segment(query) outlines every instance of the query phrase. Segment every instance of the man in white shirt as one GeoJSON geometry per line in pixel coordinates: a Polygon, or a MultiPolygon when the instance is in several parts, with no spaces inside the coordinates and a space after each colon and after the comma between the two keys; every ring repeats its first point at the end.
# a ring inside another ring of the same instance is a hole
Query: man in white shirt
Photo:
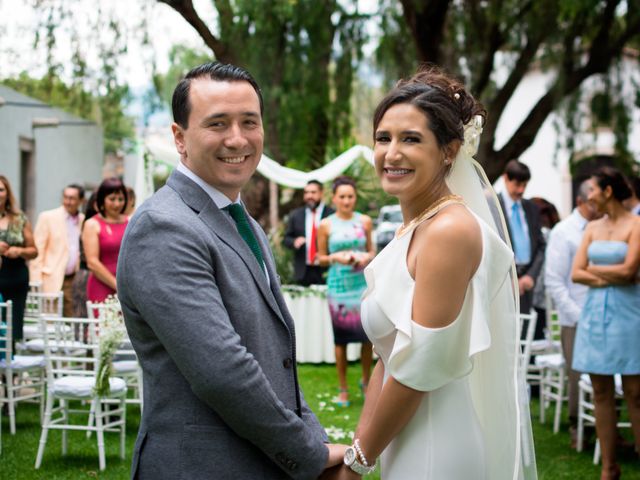
{"type": "Polygon", "coordinates": [[[63,205],[55,209],[42,212],[39,216],[34,231],[34,239],[38,252],[38,256],[30,262],[30,282],[41,282],[42,291],[46,293],[53,293],[62,290],[64,294],[63,309],[63,316],[68,317],[73,317],[72,298],[72,286],[74,277],[79,267],[80,253],[79,241],[81,228],[84,216],[79,210],[84,198],[84,190],[80,185],[70,184],[63,191],[63,205]]]}
{"type": "Polygon", "coordinates": [[[589,183],[586,179],[579,186],[576,198],[576,208],[572,211],[571,215],[556,225],[550,233],[546,251],[545,280],[546,290],[552,299],[558,314],[561,326],[561,339],[563,354],[569,379],[568,388],[570,431],[572,438],[572,446],[575,446],[578,405],[578,384],[581,373],[571,369],[576,328],[586,296],[588,287],[584,285],[573,283],[571,279],[571,274],[574,257],[581,242],[584,230],[588,222],[596,218],[597,214],[596,210],[587,200],[589,189],[589,183]]]}

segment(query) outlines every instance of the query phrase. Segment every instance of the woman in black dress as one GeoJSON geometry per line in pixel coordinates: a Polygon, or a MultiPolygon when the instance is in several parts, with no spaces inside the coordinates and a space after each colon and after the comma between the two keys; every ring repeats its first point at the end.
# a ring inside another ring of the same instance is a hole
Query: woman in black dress
{"type": "Polygon", "coordinates": [[[18,207],[9,182],[5,176],[0,174],[0,294],[4,301],[12,300],[13,304],[13,340],[22,340],[24,309],[29,286],[29,275],[25,260],[34,259],[37,255],[37,250],[34,243],[31,225],[26,216],[18,207]]]}

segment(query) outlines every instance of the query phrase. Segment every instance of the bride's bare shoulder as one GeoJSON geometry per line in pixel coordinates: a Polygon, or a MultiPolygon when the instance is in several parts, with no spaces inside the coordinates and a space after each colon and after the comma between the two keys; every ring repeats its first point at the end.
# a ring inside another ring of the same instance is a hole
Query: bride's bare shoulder
{"type": "Polygon", "coordinates": [[[474,271],[479,263],[482,253],[482,234],[480,224],[474,215],[464,205],[452,205],[442,210],[433,219],[417,227],[414,243],[417,248],[416,253],[431,257],[436,256],[454,263],[468,263],[474,271]]]}

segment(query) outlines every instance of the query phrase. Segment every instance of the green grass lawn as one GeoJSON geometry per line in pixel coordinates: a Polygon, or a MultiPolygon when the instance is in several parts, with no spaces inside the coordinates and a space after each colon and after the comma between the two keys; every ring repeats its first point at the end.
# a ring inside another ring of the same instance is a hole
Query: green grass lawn
{"type": "MultiPolygon", "coordinates": [[[[0,480],[58,479],[62,480],[91,478],[112,479],[128,479],[132,451],[139,419],[138,407],[129,407],[127,422],[127,457],[123,462],[118,455],[119,442],[117,434],[105,435],[107,470],[99,472],[95,436],[88,440],[83,432],[69,432],[69,448],[67,457],[61,457],[60,432],[51,431],[41,470],[33,470],[40,433],[37,405],[21,405],[18,411],[16,436],[9,435],[8,417],[2,416],[2,453],[0,457],[0,480]]],[[[352,364],[349,369],[349,380],[351,387],[351,406],[344,408],[334,406],[330,401],[337,393],[337,383],[334,365],[300,365],[299,370],[300,381],[308,402],[326,428],[333,441],[348,442],[355,428],[363,400],[358,388],[359,365],[352,364]]],[[[570,449],[566,423],[557,435],[553,435],[551,422],[541,426],[537,417],[537,402],[533,402],[532,409],[534,417],[533,424],[539,480],[553,480],[557,479],[586,480],[599,478],[599,467],[592,464],[593,445],[580,454],[570,449]]],[[[631,450],[620,452],[620,460],[625,480],[640,479],[640,461],[636,460],[631,450]]],[[[380,479],[376,474],[366,478],[380,479]]],[[[625,431],[624,435],[630,439],[629,432],[625,431]]]]}

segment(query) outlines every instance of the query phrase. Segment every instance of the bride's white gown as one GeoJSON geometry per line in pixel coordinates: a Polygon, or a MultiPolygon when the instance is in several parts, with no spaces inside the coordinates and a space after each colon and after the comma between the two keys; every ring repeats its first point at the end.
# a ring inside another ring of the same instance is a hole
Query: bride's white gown
{"type": "MultiPolygon", "coordinates": [[[[498,291],[505,286],[514,256],[505,244],[480,218],[476,217],[481,227],[483,247],[481,262],[468,287],[462,308],[456,320],[446,327],[437,329],[426,328],[414,322],[411,317],[413,296],[421,293],[415,291],[415,283],[409,273],[406,260],[408,247],[415,229],[392,241],[365,270],[368,288],[363,297],[362,310],[363,326],[385,368],[385,381],[391,376],[401,383],[414,389],[427,392],[413,418],[381,455],[381,479],[386,480],[458,480],[509,479],[513,477],[512,446],[494,448],[500,442],[501,426],[496,425],[496,432],[492,432],[493,417],[504,407],[503,415],[515,415],[512,405],[492,405],[487,409],[485,393],[475,394],[478,389],[491,389],[494,381],[501,381],[483,373],[483,378],[475,378],[471,375],[479,353],[488,350],[492,342],[490,326],[494,299],[498,291]]],[[[516,433],[511,431],[502,441],[511,442],[516,433]]]]}

